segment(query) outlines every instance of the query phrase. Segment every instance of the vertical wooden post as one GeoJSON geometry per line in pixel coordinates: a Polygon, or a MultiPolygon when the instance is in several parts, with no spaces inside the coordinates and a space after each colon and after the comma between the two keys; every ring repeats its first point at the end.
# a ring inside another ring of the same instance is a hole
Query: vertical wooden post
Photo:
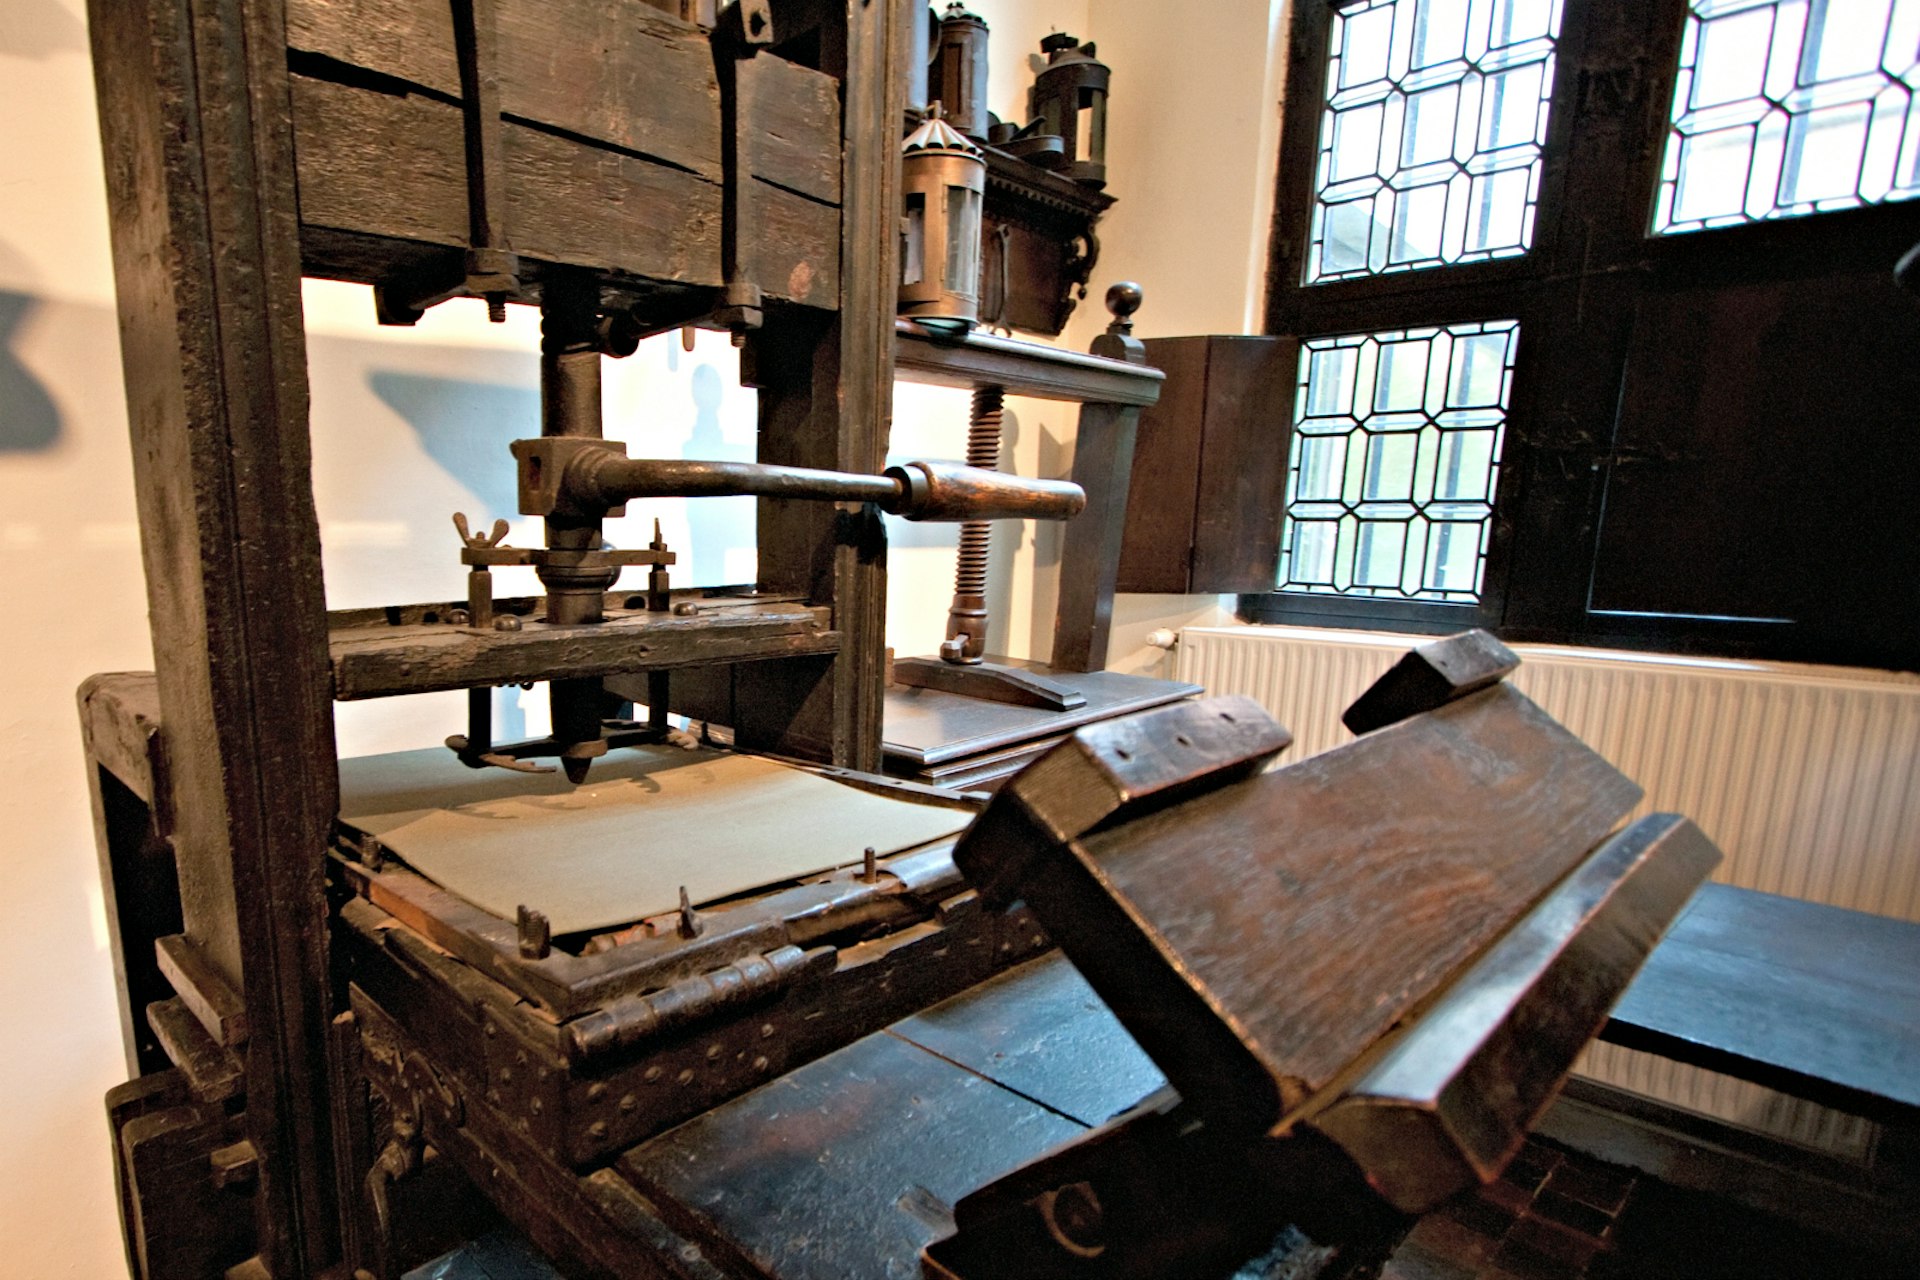
{"type": "MultiPolygon", "coordinates": [[[[810,314],[768,313],[766,327],[749,339],[751,376],[761,388],[761,461],[869,473],[884,466],[891,421],[894,317],[898,278],[899,146],[905,108],[906,40],[912,25],[907,0],[840,0],[845,7],[822,30],[822,69],[842,80],[843,188],[840,311],[823,323],[810,314]]],[[[884,682],[885,538],[873,509],[763,500],[759,505],[760,578],[773,590],[800,591],[833,606],[834,625],[844,638],[825,689],[819,687],[795,713],[794,737],[825,749],[836,763],[867,770],[879,769],[881,708],[884,682]]],[[[761,684],[752,668],[740,668],[741,678],[761,684]]]]}
{"type": "MultiPolygon", "coordinates": [[[[1087,508],[1081,517],[1067,524],[1063,533],[1051,666],[1054,671],[1085,672],[1106,668],[1113,601],[1117,582],[1140,409],[1108,403],[1088,403],[1081,407],[1071,479],[1087,492],[1087,508]]],[[[1114,323],[1090,345],[1093,355],[1145,365],[1144,345],[1132,335],[1129,317],[1138,304],[1138,289],[1124,284],[1109,293],[1109,307],[1119,303],[1114,323]],[[1132,288],[1132,295],[1115,295],[1132,288]]]]}
{"type": "Polygon", "coordinates": [[[89,13],[109,196],[124,367],[160,704],[166,732],[184,929],[191,946],[246,1002],[246,1130],[260,1157],[258,1200],[262,1263],[280,1280],[317,1273],[338,1257],[326,1086],[328,1002],[323,859],[337,794],[319,542],[311,489],[299,247],[282,5],[276,0],[90,0],[89,13]]]}

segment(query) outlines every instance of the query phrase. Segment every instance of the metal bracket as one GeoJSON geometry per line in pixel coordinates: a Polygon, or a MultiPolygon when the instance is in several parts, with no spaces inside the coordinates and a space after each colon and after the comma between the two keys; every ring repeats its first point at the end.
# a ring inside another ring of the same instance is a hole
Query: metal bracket
{"type": "Polygon", "coordinates": [[[508,238],[506,176],[503,152],[495,0],[453,0],[452,11],[465,126],[470,246],[456,271],[443,264],[418,274],[381,282],[374,289],[378,322],[388,325],[413,325],[432,307],[453,297],[474,296],[486,299],[490,321],[504,322],[506,300],[520,290],[520,264],[508,238]]]}

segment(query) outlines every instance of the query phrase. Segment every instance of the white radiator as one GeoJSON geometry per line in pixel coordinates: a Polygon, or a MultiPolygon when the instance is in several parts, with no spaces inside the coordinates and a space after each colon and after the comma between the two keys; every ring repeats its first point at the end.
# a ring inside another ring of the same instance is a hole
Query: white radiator
{"type": "MultiPolygon", "coordinates": [[[[1646,789],[1642,811],[1676,811],[1693,818],[1726,854],[1714,878],[1731,884],[1909,920],[1920,920],[1920,677],[1843,669],[1516,645],[1522,661],[1515,685],[1646,789]]],[[[1298,759],[1350,740],[1339,713],[1419,637],[1259,626],[1184,628],[1176,650],[1178,675],[1215,693],[1242,693],[1261,701],[1296,737],[1284,760],[1298,759]]],[[[1737,1081],[1612,1046],[1595,1045],[1578,1068],[1593,1078],[1837,1153],[1861,1154],[1873,1140],[1874,1126],[1737,1081]]]]}

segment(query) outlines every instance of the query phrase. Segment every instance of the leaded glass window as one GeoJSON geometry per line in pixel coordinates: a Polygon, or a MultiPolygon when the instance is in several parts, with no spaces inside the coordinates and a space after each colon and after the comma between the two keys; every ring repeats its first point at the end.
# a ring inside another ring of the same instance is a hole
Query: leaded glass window
{"type": "Polygon", "coordinates": [[[1920,56],[1920,0],[1691,0],[1654,219],[1655,232],[1680,232],[1920,196],[1920,56]]]}
{"type": "Polygon", "coordinates": [[[1561,13],[1561,0],[1361,0],[1334,12],[1306,280],[1310,283],[1522,254],[1531,246],[1561,13]]]}
{"type": "Polygon", "coordinates": [[[1511,320],[1308,339],[1302,347],[1284,516],[1278,586],[1280,590],[1467,603],[1479,601],[1508,405],[1518,324],[1511,320]]]}

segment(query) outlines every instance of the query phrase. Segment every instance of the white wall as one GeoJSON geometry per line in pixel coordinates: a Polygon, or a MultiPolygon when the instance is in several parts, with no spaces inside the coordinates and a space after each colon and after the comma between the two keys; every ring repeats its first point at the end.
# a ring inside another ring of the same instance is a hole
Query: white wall
{"type": "MultiPolygon", "coordinates": [[[[1058,527],[1030,521],[996,523],[991,540],[988,649],[995,654],[1043,658],[1050,652],[1059,548],[1058,527]]],[[[943,637],[952,590],[957,535],[952,528],[889,521],[888,641],[901,656],[934,653],[943,637]]],[[[976,0],[968,6],[988,23],[990,60],[989,107],[1005,121],[1026,121],[1027,90],[1042,59],[1038,41],[1053,30],[1086,36],[1092,5],[1086,0],[976,0]]],[[[1063,477],[1069,472],[1077,406],[1013,397],[1006,402],[1001,467],[1025,476],[1063,477]]],[[[896,389],[892,449],[896,457],[964,458],[970,397],[962,392],[903,384],[896,389]]],[[[1081,309],[1101,311],[1096,293],[1081,309]]]]}
{"type": "MultiPolygon", "coordinates": [[[[0,1058],[0,1271],[24,1277],[106,1277],[122,1267],[101,1095],[124,1077],[73,694],[89,673],[151,667],[126,434],[84,0],[5,0],[0,5],[0,118],[8,122],[7,168],[0,178],[0,576],[16,620],[0,640],[0,666],[14,686],[0,716],[0,793],[10,828],[0,900],[0,1006],[14,1035],[0,1058]]],[[[1093,38],[1116,69],[1110,163],[1119,204],[1102,231],[1105,255],[1091,295],[1064,342],[1081,350],[1106,320],[1099,295],[1113,279],[1137,278],[1148,288],[1142,335],[1239,330],[1256,318],[1274,88],[1265,72],[1275,0],[1217,0],[1206,7],[1123,0],[975,0],[993,30],[992,104],[1007,119],[1022,119],[1040,37],[1054,28],[1093,38]]],[[[337,606],[455,597],[463,590],[449,514],[514,517],[502,441],[537,429],[533,323],[519,308],[506,326],[486,326],[476,304],[450,304],[411,332],[377,329],[364,290],[316,284],[307,291],[317,487],[330,601],[337,606]]],[[[737,388],[735,355],[723,338],[703,334],[690,354],[672,336],[607,369],[612,432],[660,455],[743,457],[752,446],[752,395],[737,388]]],[[[999,529],[995,546],[996,649],[1023,656],[1050,650],[1058,532],[1030,524],[999,529]]],[[[954,557],[952,529],[894,527],[888,637],[900,653],[931,653],[942,635],[954,557]]],[[[615,540],[643,539],[656,508],[670,541],[691,557],[677,581],[718,582],[752,577],[751,510],[742,505],[663,503],[636,514],[615,540]]],[[[457,697],[341,707],[340,745],[351,754],[437,741],[459,723],[457,697]]],[[[895,456],[962,457],[968,398],[942,389],[902,387],[896,400],[895,456]]],[[[1025,475],[1066,475],[1076,414],[1071,405],[1011,401],[1005,464],[1025,475]]],[[[1137,641],[1153,625],[1220,618],[1214,597],[1123,597],[1116,608],[1116,664],[1146,669],[1161,657],[1137,641]]]]}
{"type": "Polygon", "coordinates": [[[9,1029],[0,1071],[0,1270],[22,1277],[103,1277],[122,1271],[102,1095],[125,1078],[73,696],[79,682],[94,671],[147,668],[151,663],[132,494],[95,116],[81,0],[10,0],[0,7],[0,118],[7,122],[6,166],[0,181],[0,586],[13,620],[0,634],[0,666],[10,686],[0,717],[0,795],[9,828],[0,878],[0,1013],[9,1029]]]}
{"type": "MultiPolygon", "coordinates": [[[[1152,0],[1101,0],[1091,11],[1100,58],[1115,68],[1110,110],[1109,189],[1119,202],[1102,223],[1102,277],[1135,279],[1146,292],[1135,330],[1142,337],[1261,332],[1268,233],[1275,178],[1287,0],[1213,0],[1205,5],[1171,5],[1152,0]]],[[[1116,600],[1108,666],[1115,670],[1172,677],[1172,655],[1146,646],[1145,636],[1155,628],[1232,623],[1233,596],[1120,595],[1116,600]]],[[[1078,314],[1069,334],[1083,347],[1100,317],[1078,314]]]]}
{"type": "MultiPolygon", "coordinates": [[[[1052,29],[1095,41],[1100,59],[1114,68],[1109,110],[1108,189],[1119,202],[1100,224],[1101,256],[1089,292],[1057,344],[1083,351],[1109,320],[1102,299],[1108,284],[1131,278],[1146,291],[1135,332],[1142,337],[1259,331],[1276,156],[1286,0],[1212,0],[1204,6],[1140,0],[979,1],[969,6],[990,24],[992,106],[1003,118],[1025,120],[1027,86],[1041,64],[1037,40],[1052,29]]],[[[1043,658],[1050,652],[1058,576],[1058,528],[1029,524],[995,526],[995,613],[988,646],[996,652],[1043,658]]],[[[1171,656],[1144,643],[1154,628],[1230,623],[1232,597],[1121,595],[1115,602],[1109,668],[1171,677],[1171,656]]],[[[941,635],[952,551],[896,543],[892,578],[888,633],[900,652],[931,652],[941,635]]],[[[1015,399],[1009,402],[1007,466],[1025,475],[1065,476],[1071,468],[1076,411],[1072,406],[1015,399]]],[[[946,440],[965,430],[961,399],[923,402],[904,393],[896,399],[896,451],[928,430],[946,440]]]]}

